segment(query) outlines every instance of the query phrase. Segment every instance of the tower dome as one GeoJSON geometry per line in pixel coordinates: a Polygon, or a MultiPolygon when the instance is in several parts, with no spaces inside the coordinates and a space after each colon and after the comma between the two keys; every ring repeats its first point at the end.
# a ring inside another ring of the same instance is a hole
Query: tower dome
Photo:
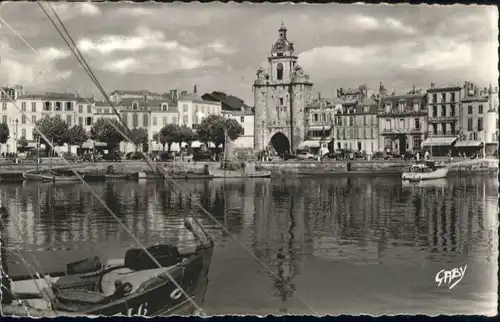
{"type": "Polygon", "coordinates": [[[293,55],[294,51],[294,47],[292,42],[290,42],[287,38],[287,30],[283,22],[282,22],[281,26],[279,30],[279,37],[272,47],[271,51],[271,55],[274,56],[289,56],[293,55]]]}

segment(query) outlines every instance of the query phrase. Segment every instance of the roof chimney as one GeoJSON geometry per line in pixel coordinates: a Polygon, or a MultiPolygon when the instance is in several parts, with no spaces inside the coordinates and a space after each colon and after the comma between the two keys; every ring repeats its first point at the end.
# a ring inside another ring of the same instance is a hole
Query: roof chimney
{"type": "Polygon", "coordinates": [[[318,100],[321,100],[321,94],[322,93],[318,92],[318,100]]]}
{"type": "Polygon", "coordinates": [[[430,87],[431,89],[435,88],[435,83],[433,82],[430,83],[430,87]]]}
{"type": "Polygon", "coordinates": [[[193,93],[196,94],[197,92],[197,86],[195,83],[193,93]]]}

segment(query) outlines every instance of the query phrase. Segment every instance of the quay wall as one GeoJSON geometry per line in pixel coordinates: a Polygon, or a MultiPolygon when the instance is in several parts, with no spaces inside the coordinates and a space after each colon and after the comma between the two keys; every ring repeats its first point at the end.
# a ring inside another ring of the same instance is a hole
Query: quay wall
{"type": "MultiPolygon", "coordinates": [[[[407,161],[399,160],[374,160],[368,161],[363,160],[359,161],[325,161],[321,162],[315,161],[258,162],[255,164],[263,170],[270,171],[274,174],[319,175],[353,175],[358,174],[369,175],[400,174],[408,168],[411,163],[407,161]]],[[[96,171],[105,171],[108,166],[113,165],[115,173],[135,173],[140,171],[149,169],[148,165],[143,161],[125,161],[115,163],[111,162],[85,163],[81,163],[66,165],[61,163],[52,165],[52,169],[67,169],[72,168],[81,172],[96,171]]],[[[180,163],[166,162],[158,162],[154,165],[165,168],[169,172],[189,171],[202,173],[208,163],[210,170],[219,168],[219,163],[215,162],[180,163]]],[[[22,172],[36,169],[35,164],[0,164],[0,181],[23,181],[22,172]]],[[[452,164],[450,172],[479,172],[490,171],[494,172],[498,170],[498,161],[491,161],[469,165],[452,164]]],[[[38,169],[45,170],[51,169],[49,164],[41,164],[38,169]]]]}

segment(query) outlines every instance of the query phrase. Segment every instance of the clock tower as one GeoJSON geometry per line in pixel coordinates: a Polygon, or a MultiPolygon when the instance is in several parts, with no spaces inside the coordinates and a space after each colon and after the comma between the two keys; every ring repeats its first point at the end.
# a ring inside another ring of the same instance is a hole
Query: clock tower
{"type": "Polygon", "coordinates": [[[305,108],[312,100],[312,83],[297,62],[298,57],[294,52],[294,44],[288,40],[286,27],[282,24],[278,31],[278,38],[272,47],[268,62],[267,71],[261,68],[257,71],[257,78],[253,85],[255,111],[254,148],[261,151],[271,146],[279,153],[293,152],[305,137],[305,108]]]}

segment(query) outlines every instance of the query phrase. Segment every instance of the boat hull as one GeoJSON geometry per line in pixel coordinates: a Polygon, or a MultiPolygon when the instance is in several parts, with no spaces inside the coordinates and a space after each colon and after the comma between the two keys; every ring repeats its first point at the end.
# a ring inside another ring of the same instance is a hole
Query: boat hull
{"type": "Polygon", "coordinates": [[[449,169],[447,168],[440,168],[430,172],[404,172],[402,175],[402,180],[405,180],[412,181],[416,182],[424,180],[431,180],[444,178],[447,176],[449,169]]]}
{"type": "MultiPolygon", "coordinates": [[[[154,285],[141,292],[134,293],[106,304],[102,304],[82,306],[80,310],[69,309],[67,304],[56,305],[55,312],[44,309],[29,308],[29,316],[50,316],[50,313],[71,316],[75,315],[82,316],[146,316],[189,315],[194,313],[203,303],[208,283],[208,272],[214,247],[205,247],[199,249],[183,263],[169,269],[169,273],[197,306],[192,303],[164,274],[160,274],[154,285]]],[[[3,313],[7,315],[26,315],[25,309],[17,305],[8,305],[3,307],[3,313]]],[[[27,300],[28,304],[44,300],[27,300]]],[[[18,281],[19,285],[25,281],[18,281]]]]}
{"type": "MultiPolygon", "coordinates": [[[[51,175],[37,174],[23,173],[23,176],[25,180],[30,181],[42,181],[69,182],[73,182],[80,181],[80,178],[76,176],[63,176],[51,175]]],[[[82,178],[84,177],[82,174],[82,178]]]]}
{"type": "Polygon", "coordinates": [[[270,178],[271,176],[271,172],[267,171],[261,171],[249,172],[247,173],[243,171],[226,170],[222,170],[216,169],[218,170],[211,170],[211,175],[215,178],[270,178]]]}

